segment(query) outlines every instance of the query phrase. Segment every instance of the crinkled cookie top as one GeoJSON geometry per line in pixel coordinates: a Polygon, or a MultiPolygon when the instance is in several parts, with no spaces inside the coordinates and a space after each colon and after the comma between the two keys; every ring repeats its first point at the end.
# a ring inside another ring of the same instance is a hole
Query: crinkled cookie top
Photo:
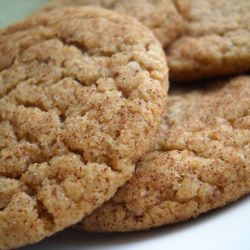
{"type": "Polygon", "coordinates": [[[64,6],[77,6],[92,5],[117,11],[117,12],[131,16],[136,18],[152,30],[157,37],[161,42],[164,47],[166,47],[181,34],[184,26],[183,18],[188,11],[190,5],[189,0],[51,0],[41,11],[48,11],[52,9],[57,8],[64,6]]]}
{"type": "Polygon", "coordinates": [[[217,76],[230,75],[250,71],[250,1],[246,0],[195,0],[190,2],[190,8],[185,18],[185,22],[183,34],[177,39],[171,45],[166,51],[167,57],[169,61],[170,73],[170,77],[174,80],[187,80],[202,79],[217,76]]]}
{"type": "Polygon", "coordinates": [[[250,71],[250,1],[246,0],[143,0],[51,0],[42,10],[46,11],[63,6],[76,5],[94,5],[114,10],[120,13],[126,14],[136,18],[151,29],[160,41],[165,49],[169,64],[170,72],[170,79],[177,81],[187,81],[210,78],[217,76],[226,76],[250,71]]]}
{"type": "Polygon", "coordinates": [[[36,242],[62,229],[79,221],[112,196],[118,187],[124,184],[132,175],[135,161],[148,149],[161,121],[168,87],[165,57],[160,45],[149,30],[131,18],[123,16],[101,9],[79,7],[56,10],[49,13],[42,13],[0,31],[0,204],[0,249],[10,249],[36,242]]]}
{"type": "Polygon", "coordinates": [[[214,83],[208,90],[174,93],[169,96],[159,139],[158,148],[142,157],[136,168],[136,173],[128,183],[120,189],[112,199],[80,223],[79,227],[88,231],[127,231],[140,230],[189,219],[212,209],[223,206],[250,192],[250,77],[237,77],[229,81],[214,83]]]}

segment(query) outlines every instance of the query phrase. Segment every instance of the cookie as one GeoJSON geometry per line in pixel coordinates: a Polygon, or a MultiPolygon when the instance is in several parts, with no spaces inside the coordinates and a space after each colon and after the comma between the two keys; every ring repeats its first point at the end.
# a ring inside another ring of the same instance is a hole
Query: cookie
{"type": "Polygon", "coordinates": [[[175,80],[182,81],[208,78],[216,76],[222,76],[242,73],[250,70],[250,1],[244,0],[196,0],[191,2],[190,11],[187,13],[183,35],[173,42],[166,52],[169,61],[170,73],[170,79],[175,80]]]}
{"type": "Polygon", "coordinates": [[[91,215],[82,221],[79,227],[87,231],[111,232],[116,231],[130,231],[146,229],[189,219],[197,216],[212,209],[224,206],[228,203],[236,200],[250,192],[250,77],[243,76],[231,79],[227,82],[216,83],[207,90],[194,91],[187,93],[183,92],[173,93],[168,99],[164,118],[159,138],[159,142],[155,150],[145,155],[137,164],[136,173],[128,183],[121,187],[114,197],[91,215]]]}
{"type": "Polygon", "coordinates": [[[134,171],[134,164],[150,146],[151,140],[155,135],[162,119],[167,93],[167,68],[164,53],[151,31],[133,19],[103,9],[78,7],[61,9],[37,15],[0,31],[0,197],[0,249],[10,249],[37,242],[79,221],[108,199],[112,197],[116,190],[130,178],[134,171]]]}
{"type": "Polygon", "coordinates": [[[224,76],[242,73],[250,70],[250,6],[250,2],[245,0],[198,0],[194,1],[186,0],[157,0],[159,1],[145,0],[136,1],[130,0],[97,0],[93,1],[89,0],[53,0],[44,8],[46,12],[51,9],[66,5],[96,5],[123,13],[135,17],[150,28],[161,42],[166,52],[169,64],[170,72],[170,79],[177,81],[188,81],[209,78],[217,76],[224,76]]]}
{"type": "Polygon", "coordinates": [[[128,15],[136,18],[151,29],[157,37],[161,42],[164,47],[166,47],[178,37],[181,33],[184,27],[183,18],[188,10],[189,6],[189,0],[159,0],[155,1],[149,0],[136,0],[138,1],[130,0],[51,0],[41,11],[48,11],[52,9],[57,8],[64,6],[72,6],[93,5],[105,8],[114,10],[120,13],[128,15]]]}

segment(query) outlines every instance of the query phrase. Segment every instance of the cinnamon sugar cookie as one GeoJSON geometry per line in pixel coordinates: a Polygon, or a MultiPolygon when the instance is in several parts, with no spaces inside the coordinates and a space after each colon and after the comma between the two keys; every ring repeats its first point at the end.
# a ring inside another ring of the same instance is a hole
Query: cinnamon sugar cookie
{"type": "Polygon", "coordinates": [[[170,95],[165,113],[165,118],[160,135],[159,144],[156,149],[142,158],[137,166],[135,174],[129,182],[121,188],[111,200],[82,221],[79,227],[85,230],[106,232],[119,231],[130,231],[146,229],[189,219],[197,216],[212,209],[224,206],[228,203],[233,201],[250,192],[250,77],[241,77],[234,78],[227,82],[217,83],[205,91],[194,91],[190,93],[181,92],[170,95]]]}
{"type": "Polygon", "coordinates": [[[96,5],[123,13],[134,17],[150,28],[161,42],[166,52],[169,64],[170,72],[170,79],[177,81],[186,81],[209,78],[217,76],[224,76],[242,73],[250,70],[250,1],[244,0],[197,0],[193,1],[187,0],[159,0],[155,1],[149,0],[88,0],[52,0],[45,8],[46,11],[66,5],[96,5]]]}
{"type": "Polygon", "coordinates": [[[0,31],[0,204],[0,249],[10,249],[37,242],[79,221],[112,196],[119,186],[123,185],[131,176],[134,170],[134,162],[148,149],[162,118],[168,84],[165,57],[160,45],[149,30],[133,19],[102,9],[78,8],[61,9],[37,15],[0,31]]]}
{"type": "Polygon", "coordinates": [[[41,11],[48,11],[52,9],[61,7],[66,6],[79,6],[92,5],[97,6],[108,9],[114,10],[122,14],[125,14],[136,18],[152,30],[157,37],[161,42],[164,47],[166,47],[178,37],[181,33],[183,29],[183,18],[186,14],[189,9],[189,0],[132,0],[51,0],[41,11]]]}
{"type": "Polygon", "coordinates": [[[250,1],[246,0],[196,0],[191,2],[190,10],[187,14],[185,21],[185,26],[183,34],[177,40],[176,39],[166,51],[167,57],[169,60],[170,74],[170,78],[174,80],[187,80],[202,79],[217,76],[222,76],[242,73],[250,70],[250,1]]]}

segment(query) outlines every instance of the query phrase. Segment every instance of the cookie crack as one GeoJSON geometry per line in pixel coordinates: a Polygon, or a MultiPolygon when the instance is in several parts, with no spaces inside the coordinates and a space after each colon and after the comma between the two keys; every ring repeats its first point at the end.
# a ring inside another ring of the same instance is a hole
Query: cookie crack
{"type": "Polygon", "coordinates": [[[19,84],[28,80],[29,78],[30,77],[26,77],[20,81],[15,83],[14,85],[9,87],[1,94],[0,95],[0,99],[1,99],[8,95],[13,91],[16,89],[19,84]]]}
{"type": "Polygon", "coordinates": [[[27,109],[37,109],[41,112],[46,113],[48,113],[48,110],[38,103],[31,103],[28,101],[22,101],[18,99],[16,99],[17,104],[14,104],[18,107],[23,107],[27,109]]]}
{"type": "MultiPolygon", "coordinates": [[[[69,152],[74,154],[78,156],[79,156],[79,160],[85,165],[93,163],[97,163],[97,161],[87,161],[84,156],[84,150],[77,149],[73,149],[69,146],[65,144],[64,144],[67,148],[69,152]]],[[[122,170],[116,169],[111,165],[113,164],[108,164],[107,160],[102,162],[99,164],[104,164],[110,169],[114,172],[120,174],[118,173],[122,173],[122,170]]]]}
{"type": "MultiPolygon", "coordinates": [[[[42,44],[43,43],[47,41],[50,41],[57,40],[63,44],[63,46],[70,47],[72,46],[78,50],[84,56],[85,53],[90,56],[103,56],[109,58],[118,53],[122,53],[122,50],[117,47],[117,51],[116,52],[108,53],[109,54],[102,52],[94,53],[90,53],[90,52],[87,47],[83,44],[77,41],[66,41],[68,40],[64,38],[61,36],[55,35],[53,36],[47,37],[43,37],[43,39],[38,42],[33,43],[29,46],[19,51],[19,55],[18,56],[22,55],[25,51],[36,45],[42,44]]],[[[149,72],[151,78],[155,80],[159,81],[152,73],[152,69],[146,66],[141,62],[137,60],[132,60],[132,59],[128,62],[134,61],[138,63],[142,69],[146,70],[145,71],[149,72]]],[[[11,88],[3,93],[0,97],[7,95],[17,87],[20,83],[21,82],[17,83],[11,88]]],[[[122,88],[118,88],[120,89],[117,89],[122,95],[125,99],[129,99],[129,94],[127,94],[122,88]]],[[[81,84],[81,85],[86,86],[83,82],[78,79],[76,75],[69,74],[69,76],[73,78],[81,84]]],[[[51,27],[45,24],[41,25],[41,24],[37,25],[37,26],[47,28],[51,28],[51,27]]],[[[43,61],[38,61],[41,63],[48,63],[48,59],[43,61]]],[[[95,81],[90,84],[97,86],[96,81],[95,81]]],[[[27,81],[30,77],[26,77],[26,78],[21,81],[27,81]]],[[[63,64],[61,66],[62,68],[67,70],[63,64]]],[[[35,28],[36,26],[32,26],[29,28],[35,28]]],[[[145,45],[145,50],[148,46],[149,45],[145,45]]],[[[36,58],[32,60],[38,60],[38,58],[36,58]]],[[[16,55],[15,62],[17,57],[16,55]]],[[[21,31],[23,30],[19,30],[17,31],[21,31]]]]}
{"type": "Polygon", "coordinates": [[[178,1],[174,0],[172,0],[172,2],[174,6],[174,7],[177,12],[182,18],[183,19],[185,20],[186,16],[185,12],[184,14],[182,8],[179,6],[178,1]]]}
{"type": "Polygon", "coordinates": [[[214,157],[210,156],[210,157],[205,155],[205,151],[201,152],[199,152],[189,147],[185,148],[183,148],[176,146],[178,147],[169,146],[167,147],[163,146],[163,150],[164,152],[168,152],[177,150],[181,152],[188,150],[188,151],[192,152],[195,156],[201,158],[199,159],[216,160],[221,160],[222,162],[230,164],[230,161],[227,160],[221,157],[222,156],[214,157]]]}
{"type": "Polygon", "coordinates": [[[52,231],[55,226],[56,226],[55,219],[52,213],[50,213],[48,209],[43,203],[43,202],[38,199],[36,199],[36,209],[38,216],[38,218],[42,221],[44,229],[47,231],[52,231]]]}

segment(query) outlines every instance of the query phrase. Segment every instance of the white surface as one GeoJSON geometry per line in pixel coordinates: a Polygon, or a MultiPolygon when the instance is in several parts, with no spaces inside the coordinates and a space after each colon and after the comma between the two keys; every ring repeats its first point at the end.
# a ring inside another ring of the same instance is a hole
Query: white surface
{"type": "Polygon", "coordinates": [[[53,250],[57,249],[64,250],[129,250],[133,249],[144,250],[250,250],[250,198],[249,196],[239,201],[222,209],[221,208],[201,216],[194,220],[174,225],[167,226],[145,232],[109,234],[89,234],[81,232],[77,230],[69,229],[50,238],[38,244],[28,247],[22,249],[25,250],[53,250]]]}

